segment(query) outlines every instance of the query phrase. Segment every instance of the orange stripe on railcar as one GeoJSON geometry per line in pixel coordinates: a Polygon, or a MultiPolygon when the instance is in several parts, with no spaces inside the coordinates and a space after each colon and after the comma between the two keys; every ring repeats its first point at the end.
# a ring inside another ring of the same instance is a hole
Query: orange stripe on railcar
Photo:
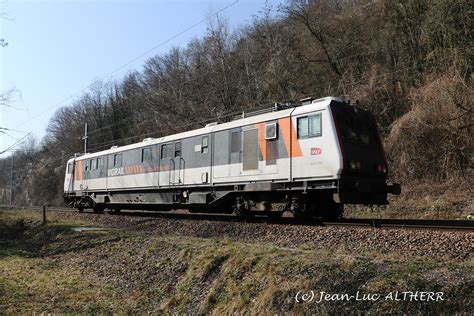
{"type": "Polygon", "coordinates": [[[303,156],[301,148],[297,138],[297,134],[295,128],[292,126],[290,117],[279,119],[279,124],[281,132],[287,152],[289,157],[299,157],[303,156]]]}
{"type": "Polygon", "coordinates": [[[80,160],[78,162],[78,169],[79,181],[83,181],[83,162],[84,161],[80,160]]]}
{"type": "Polygon", "coordinates": [[[265,123],[260,123],[255,125],[255,126],[258,130],[258,136],[260,151],[262,155],[264,161],[266,161],[267,157],[266,156],[266,149],[265,130],[265,123]]]}

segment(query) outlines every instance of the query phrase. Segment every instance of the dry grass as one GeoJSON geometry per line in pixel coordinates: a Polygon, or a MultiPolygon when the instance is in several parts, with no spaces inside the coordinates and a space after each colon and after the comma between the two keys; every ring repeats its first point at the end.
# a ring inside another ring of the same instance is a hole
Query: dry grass
{"type": "Polygon", "coordinates": [[[438,181],[464,176],[468,179],[472,177],[473,132],[472,111],[472,87],[465,83],[463,76],[456,69],[452,69],[441,76],[429,76],[425,79],[426,84],[411,91],[410,96],[411,109],[393,123],[389,137],[386,140],[387,150],[390,154],[396,177],[406,180],[419,179],[438,181]]]}
{"type": "Polygon", "coordinates": [[[269,245],[236,242],[229,239],[201,238],[165,235],[161,236],[115,231],[74,233],[69,229],[77,223],[59,222],[41,227],[30,214],[10,216],[0,212],[1,224],[11,234],[4,234],[0,242],[0,309],[7,314],[51,312],[56,313],[198,313],[219,315],[233,313],[267,314],[284,313],[340,313],[368,311],[374,313],[401,311],[408,313],[473,312],[472,303],[463,300],[472,293],[472,259],[443,262],[407,259],[400,255],[385,256],[378,253],[351,253],[346,251],[289,249],[269,245]],[[381,293],[397,290],[431,290],[444,291],[449,298],[446,302],[427,304],[382,301],[374,303],[355,302],[297,303],[294,298],[298,290],[311,290],[336,293],[375,292],[381,293]]]}

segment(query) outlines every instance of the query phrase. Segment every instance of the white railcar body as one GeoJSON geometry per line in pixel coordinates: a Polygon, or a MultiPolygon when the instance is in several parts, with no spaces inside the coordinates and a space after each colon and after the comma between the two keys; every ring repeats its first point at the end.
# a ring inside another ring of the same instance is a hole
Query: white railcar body
{"type": "Polygon", "coordinates": [[[72,158],[68,161],[64,185],[65,201],[81,209],[91,207],[98,211],[106,207],[118,209],[125,208],[158,209],[187,208],[198,211],[226,212],[235,211],[239,213],[255,210],[270,212],[275,210],[274,204],[280,205],[277,211],[290,210],[296,214],[305,213],[321,214],[321,208],[329,209],[329,214],[340,216],[342,203],[385,204],[387,193],[397,193],[397,186],[386,185],[387,166],[382,147],[373,117],[366,111],[352,107],[337,98],[329,97],[298,106],[292,106],[219,124],[209,124],[203,128],[123,146],[72,158]],[[368,126],[357,127],[361,123],[368,126]]]}

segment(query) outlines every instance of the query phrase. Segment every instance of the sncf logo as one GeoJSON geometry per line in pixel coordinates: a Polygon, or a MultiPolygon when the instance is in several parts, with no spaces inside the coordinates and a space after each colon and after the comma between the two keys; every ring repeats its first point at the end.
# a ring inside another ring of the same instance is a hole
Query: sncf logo
{"type": "Polygon", "coordinates": [[[321,148],[316,147],[312,147],[314,148],[311,148],[311,155],[320,155],[322,152],[321,148]]]}

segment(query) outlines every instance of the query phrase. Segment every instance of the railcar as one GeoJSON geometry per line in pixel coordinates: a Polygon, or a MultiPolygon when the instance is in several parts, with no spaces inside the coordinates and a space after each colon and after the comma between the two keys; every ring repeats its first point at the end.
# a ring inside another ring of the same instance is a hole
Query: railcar
{"type": "Polygon", "coordinates": [[[260,214],[278,217],[285,211],[290,211],[297,217],[338,218],[342,216],[344,204],[381,205],[388,204],[387,194],[400,194],[400,185],[387,183],[388,165],[374,116],[368,111],[333,96],[315,100],[307,99],[296,105],[276,104],[244,113],[238,118],[226,123],[211,123],[202,128],[159,138],[147,138],[141,142],[75,157],[68,160],[65,174],[64,189],[65,202],[81,211],[88,207],[99,213],[107,208],[114,212],[126,209],[159,210],[187,209],[192,212],[235,213],[245,217],[260,214]]]}

